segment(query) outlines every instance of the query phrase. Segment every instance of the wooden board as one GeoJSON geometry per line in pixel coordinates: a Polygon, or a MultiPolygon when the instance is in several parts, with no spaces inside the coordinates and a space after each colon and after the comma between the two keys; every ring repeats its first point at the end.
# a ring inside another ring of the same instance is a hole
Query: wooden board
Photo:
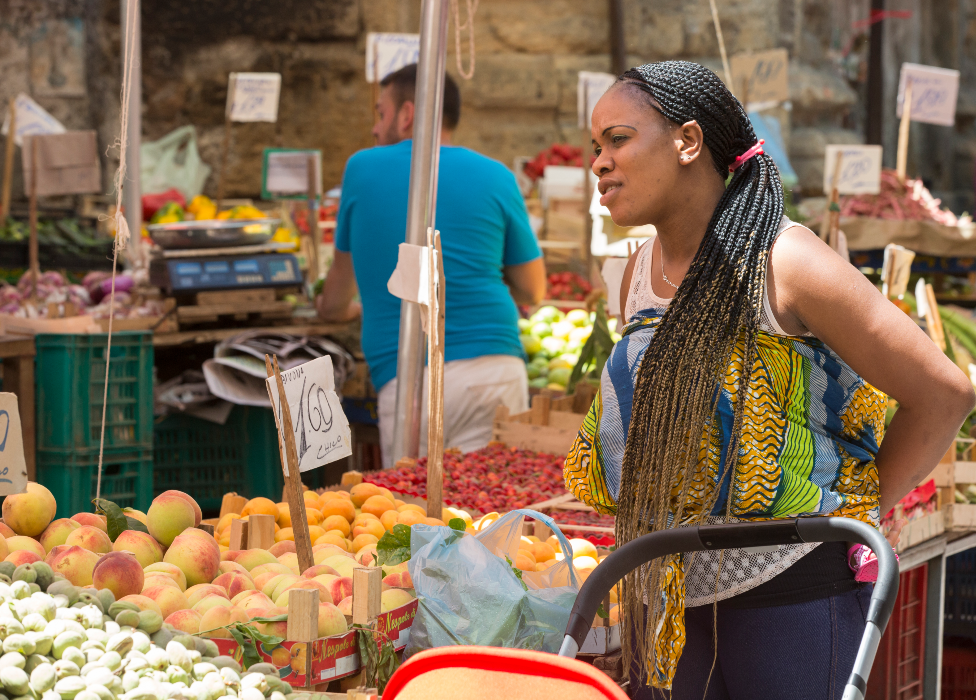
{"type": "MultiPolygon", "coordinates": [[[[329,335],[341,341],[347,339],[351,342],[358,337],[358,323],[296,323],[292,325],[273,326],[264,328],[253,328],[248,330],[256,331],[263,330],[288,334],[305,335],[329,335]]],[[[230,328],[213,329],[194,331],[183,331],[176,333],[156,333],[153,337],[153,346],[162,347],[180,345],[214,343],[222,341],[241,333],[242,329],[238,327],[230,328]]]]}
{"type": "Polygon", "coordinates": [[[211,304],[191,306],[181,306],[177,308],[177,318],[181,324],[191,324],[217,321],[219,317],[226,316],[242,322],[250,318],[259,319],[290,318],[294,307],[290,301],[267,301],[211,303],[211,304]]]}
{"type": "Polygon", "coordinates": [[[945,531],[952,532],[964,532],[976,530],[976,504],[964,504],[952,503],[943,507],[944,523],[945,531]]]}
{"type": "Polygon", "coordinates": [[[946,531],[946,514],[942,511],[936,511],[932,513],[910,521],[903,529],[896,549],[899,553],[909,548],[940,535],[946,531]]]}

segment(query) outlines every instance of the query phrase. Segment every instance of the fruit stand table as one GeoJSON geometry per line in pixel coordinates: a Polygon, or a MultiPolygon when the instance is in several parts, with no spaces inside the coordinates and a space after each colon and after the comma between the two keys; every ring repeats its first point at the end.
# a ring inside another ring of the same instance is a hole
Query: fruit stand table
{"type": "Polygon", "coordinates": [[[24,454],[29,480],[34,481],[36,477],[35,454],[35,389],[34,372],[35,342],[32,336],[0,334],[0,357],[3,367],[3,385],[5,391],[16,394],[18,398],[20,416],[23,432],[24,454]]]}

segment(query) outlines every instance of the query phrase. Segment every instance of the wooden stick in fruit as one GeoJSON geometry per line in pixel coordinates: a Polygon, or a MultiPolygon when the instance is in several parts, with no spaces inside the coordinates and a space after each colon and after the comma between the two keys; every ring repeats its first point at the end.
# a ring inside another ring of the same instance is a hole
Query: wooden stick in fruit
{"type": "Polygon", "coordinates": [[[289,495],[288,504],[291,518],[300,573],[314,565],[310,535],[300,477],[299,464],[292,425],[293,425],[290,411],[279,369],[276,356],[272,359],[266,354],[266,368],[269,378],[274,375],[277,385],[280,410],[278,417],[278,429],[285,446],[285,456],[288,462],[283,464],[285,485],[289,495]]]}
{"type": "Polygon", "coordinates": [[[437,518],[441,517],[443,502],[443,452],[444,374],[445,291],[443,265],[439,232],[428,229],[428,279],[429,291],[428,326],[428,436],[427,487],[427,516],[437,518]]]}

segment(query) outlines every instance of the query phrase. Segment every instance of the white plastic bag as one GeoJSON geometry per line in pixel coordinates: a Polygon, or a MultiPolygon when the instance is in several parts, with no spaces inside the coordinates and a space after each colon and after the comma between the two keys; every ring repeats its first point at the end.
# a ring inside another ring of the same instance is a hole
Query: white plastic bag
{"type": "Polygon", "coordinates": [[[173,187],[182,192],[188,201],[201,193],[204,185],[212,169],[202,161],[197,146],[195,127],[188,125],[177,129],[156,141],[142,143],[140,148],[141,186],[142,194],[161,193],[173,187]]]}

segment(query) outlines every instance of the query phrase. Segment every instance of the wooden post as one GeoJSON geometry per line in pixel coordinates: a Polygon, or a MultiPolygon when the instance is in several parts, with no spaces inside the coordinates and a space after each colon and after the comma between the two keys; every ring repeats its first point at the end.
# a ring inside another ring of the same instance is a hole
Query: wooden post
{"type": "Polygon", "coordinates": [[[275,412],[278,419],[278,429],[284,443],[287,462],[283,463],[285,475],[284,479],[289,495],[289,508],[295,541],[300,573],[314,565],[313,555],[301,482],[291,414],[276,358],[272,359],[266,354],[266,368],[269,377],[274,376],[276,380],[280,410],[275,412]]]}
{"type": "Polygon", "coordinates": [[[235,551],[247,549],[249,540],[248,536],[249,522],[241,519],[235,519],[231,521],[231,529],[229,547],[230,551],[235,551]]]}
{"type": "Polygon", "coordinates": [[[925,286],[926,299],[929,311],[926,317],[926,324],[929,336],[944,352],[946,349],[947,343],[937,303],[932,285],[926,283],[925,286]]]}
{"type": "Polygon", "coordinates": [[[912,83],[910,79],[906,78],[906,82],[903,100],[903,112],[899,128],[899,132],[897,150],[896,173],[899,180],[903,185],[906,179],[907,161],[907,154],[910,128],[912,97],[912,83]]]}
{"type": "Polygon", "coordinates": [[[341,477],[341,486],[352,486],[357,485],[363,482],[363,477],[362,472],[352,470],[343,473],[341,477]]]}
{"type": "Polygon", "coordinates": [[[223,518],[226,514],[231,513],[240,514],[246,504],[247,499],[239,495],[235,492],[228,492],[223,497],[219,517],[223,518]]]}
{"type": "Polygon", "coordinates": [[[10,212],[10,205],[15,144],[16,122],[16,111],[15,100],[11,99],[9,106],[9,130],[6,138],[3,177],[3,183],[2,198],[0,198],[0,224],[4,223],[10,212]]]}
{"type": "Polygon", "coordinates": [[[225,128],[222,141],[220,160],[220,170],[218,180],[217,203],[217,212],[219,213],[222,208],[224,199],[227,164],[231,135],[232,123],[230,117],[230,109],[228,108],[225,117],[225,128]]]}
{"type": "Polygon", "coordinates": [[[306,589],[293,589],[289,591],[288,603],[287,637],[288,641],[313,642],[318,638],[318,611],[320,602],[318,590],[306,589]]]}
{"type": "Polygon", "coordinates": [[[445,284],[442,255],[439,232],[428,229],[429,301],[428,320],[428,439],[427,484],[427,513],[429,517],[440,518],[442,514],[443,500],[443,452],[444,374],[445,284]]]}
{"type": "Polygon", "coordinates": [[[353,586],[352,619],[353,624],[368,625],[378,617],[381,611],[382,575],[382,569],[375,567],[356,567],[353,572],[353,586]]]}
{"type": "Polygon", "coordinates": [[[38,223],[37,198],[37,144],[36,137],[32,137],[30,141],[31,147],[31,174],[29,186],[29,265],[31,273],[33,287],[30,299],[33,304],[37,304],[37,289],[39,274],[39,264],[38,235],[37,231],[38,223]]]}
{"type": "Polygon", "coordinates": [[[212,536],[215,534],[215,529],[214,525],[203,523],[196,526],[196,528],[201,530],[212,536]]]}
{"type": "Polygon", "coordinates": [[[248,517],[249,523],[248,527],[247,546],[248,549],[268,549],[275,544],[274,536],[275,532],[274,530],[275,520],[274,516],[265,514],[252,514],[248,517]]]}
{"type": "Polygon", "coordinates": [[[531,424],[546,426],[549,424],[549,416],[551,405],[551,398],[546,395],[539,394],[532,397],[531,410],[531,424]]]}

